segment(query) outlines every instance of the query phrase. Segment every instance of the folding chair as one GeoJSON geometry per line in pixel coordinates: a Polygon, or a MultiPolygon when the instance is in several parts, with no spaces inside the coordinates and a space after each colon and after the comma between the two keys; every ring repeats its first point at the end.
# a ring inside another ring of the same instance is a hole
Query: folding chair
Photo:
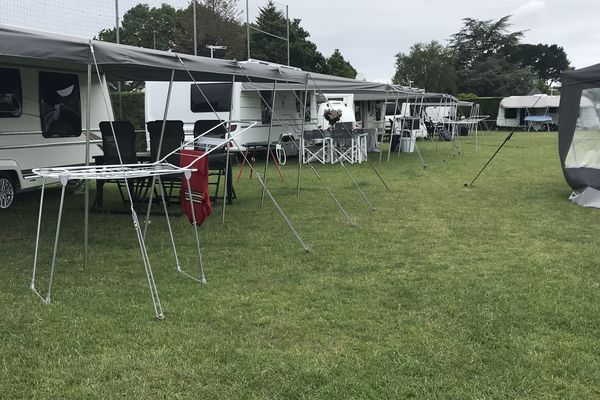
{"type": "Polygon", "coordinates": [[[331,153],[330,138],[324,136],[324,134],[319,130],[303,131],[304,146],[303,155],[303,162],[307,163],[315,161],[324,164],[328,162],[331,158],[331,153]]]}
{"type": "Polygon", "coordinates": [[[339,161],[343,162],[354,163],[358,161],[358,145],[352,131],[352,123],[340,123],[335,124],[332,134],[332,156],[331,163],[339,162],[339,161]]]}
{"type": "MultiPolygon", "coordinates": [[[[161,145],[160,140],[163,123],[162,119],[146,123],[150,138],[150,150],[152,162],[163,159],[165,156],[170,155],[164,160],[168,163],[177,166],[179,165],[179,156],[176,154],[169,154],[180,148],[184,140],[185,136],[183,126],[183,121],[177,120],[169,120],[165,121],[165,128],[161,145]],[[161,148],[158,155],[159,144],[161,148]]],[[[179,202],[179,193],[173,194],[174,190],[181,187],[181,178],[179,173],[172,175],[166,175],[161,177],[164,193],[166,193],[168,201],[179,202]]]]}
{"type": "MultiPolygon", "coordinates": [[[[99,125],[102,137],[104,156],[104,165],[127,164],[138,164],[135,145],[135,130],[131,122],[127,121],[102,121],[99,125]],[[121,158],[119,158],[119,152],[120,150],[121,158]]],[[[148,190],[147,180],[145,178],[128,180],[128,184],[133,197],[134,202],[138,201],[148,190]]],[[[122,202],[127,203],[128,199],[124,192],[124,180],[120,179],[117,179],[108,181],[117,183],[122,202]]]]}

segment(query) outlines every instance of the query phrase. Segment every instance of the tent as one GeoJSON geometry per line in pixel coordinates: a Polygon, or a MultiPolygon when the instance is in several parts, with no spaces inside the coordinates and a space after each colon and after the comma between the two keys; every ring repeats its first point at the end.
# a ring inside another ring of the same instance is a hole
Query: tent
{"type": "Polygon", "coordinates": [[[563,85],[561,91],[559,137],[559,153],[564,175],[567,182],[575,192],[572,196],[573,201],[582,205],[600,207],[600,63],[583,69],[563,73],[563,85]]]}

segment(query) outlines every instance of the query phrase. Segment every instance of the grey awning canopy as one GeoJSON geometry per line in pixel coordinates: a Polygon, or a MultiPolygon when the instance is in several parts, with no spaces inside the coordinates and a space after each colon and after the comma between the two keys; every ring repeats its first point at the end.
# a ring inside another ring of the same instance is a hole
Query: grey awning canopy
{"type": "MultiPolygon", "coordinates": [[[[393,97],[396,89],[392,85],[375,82],[364,81],[341,77],[311,72],[304,72],[308,77],[307,90],[319,93],[333,93],[354,94],[355,100],[385,100],[393,97]]],[[[292,84],[288,74],[288,69],[283,69],[277,84],[277,90],[295,90],[304,91],[306,85],[300,84],[292,84]]],[[[243,90],[273,90],[273,84],[265,84],[243,83],[243,90]]]]}
{"type": "MultiPolygon", "coordinates": [[[[174,80],[191,81],[188,70],[197,81],[209,81],[230,80],[234,75],[238,81],[253,81],[268,82],[278,79],[280,75],[278,68],[254,63],[239,63],[235,61],[194,56],[98,41],[93,41],[0,25],[0,61],[16,64],[20,63],[32,65],[39,64],[85,70],[88,65],[94,65],[91,48],[93,48],[98,68],[110,80],[170,80],[171,71],[175,71],[174,80]]],[[[290,82],[301,83],[306,82],[306,73],[291,70],[287,75],[290,82]]]]}

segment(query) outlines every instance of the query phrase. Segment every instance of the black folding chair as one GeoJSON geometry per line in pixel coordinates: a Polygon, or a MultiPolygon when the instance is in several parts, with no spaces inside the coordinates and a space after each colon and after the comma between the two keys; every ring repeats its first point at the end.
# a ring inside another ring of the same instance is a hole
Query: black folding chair
{"type": "MultiPolygon", "coordinates": [[[[135,130],[130,121],[102,121],[99,125],[102,137],[104,157],[103,164],[108,165],[131,164],[138,164],[135,142],[135,130]]],[[[137,179],[127,179],[130,192],[134,203],[147,193],[148,187],[146,178],[141,178],[137,179]]],[[[122,179],[108,181],[116,183],[121,197],[124,203],[127,203],[129,199],[124,192],[125,185],[122,179]]]]}
{"type": "MultiPolygon", "coordinates": [[[[180,148],[183,142],[185,136],[183,126],[183,121],[177,120],[170,120],[164,121],[165,125],[164,134],[162,140],[162,144],[160,144],[161,134],[163,123],[162,119],[146,123],[150,138],[150,150],[152,162],[162,159],[170,153],[180,148]],[[160,145],[160,154],[157,153],[160,145]]],[[[168,201],[179,202],[179,193],[174,194],[173,191],[181,188],[181,177],[177,174],[173,175],[165,175],[161,177],[164,192],[168,201]]],[[[165,161],[175,166],[179,166],[179,160],[180,156],[177,152],[167,157],[165,161]]]]}

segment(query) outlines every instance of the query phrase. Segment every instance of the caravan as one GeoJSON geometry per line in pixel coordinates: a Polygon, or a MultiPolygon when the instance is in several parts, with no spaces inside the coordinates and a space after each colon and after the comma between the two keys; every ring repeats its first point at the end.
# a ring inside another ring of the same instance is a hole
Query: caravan
{"type": "Polygon", "coordinates": [[[559,121],[559,110],[560,96],[549,96],[541,93],[541,95],[523,96],[511,96],[502,99],[499,106],[496,123],[498,127],[509,127],[507,128],[527,127],[527,117],[535,116],[537,117],[546,116],[551,124],[558,125],[559,121]]]}
{"type": "MultiPolygon", "coordinates": [[[[86,141],[85,137],[87,97],[87,76],[86,72],[60,67],[56,62],[47,67],[32,63],[13,64],[10,59],[5,60],[0,56],[0,208],[9,208],[13,202],[14,196],[20,191],[40,187],[42,183],[41,177],[34,177],[31,172],[34,167],[48,167],[82,165],[86,163],[86,141]]],[[[92,82],[89,105],[93,111],[90,123],[91,139],[99,139],[99,121],[113,119],[104,105],[103,96],[109,95],[98,83],[92,82]]],[[[96,144],[90,147],[90,158],[102,153],[98,146],[99,140],[91,140],[96,144]]]]}
{"type": "MultiPolygon", "coordinates": [[[[313,129],[307,125],[312,121],[310,115],[314,115],[316,104],[314,93],[307,101],[307,108],[314,111],[306,113],[308,121],[302,122],[302,105],[299,99],[303,99],[305,93],[281,87],[276,90],[274,102],[272,90],[266,90],[263,83],[258,91],[255,85],[237,82],[202,82],[198,83],[174,81],[167,119],[183,120],[186,139],[191,139],[194,132],[194,126],[197,121],[205,121],[207,126],[213,126],[223,121],[230,120],[252,121],[260,121],[259,124],[245,132],[236,142],[241,146],[250,143],[267,143],[269,136],[269,130],[271,126],[271,142],[277,141],[287,134],[299,139],[304,124],[304,129],[313,129]],[[271,108],[276,114],[270,126],[271,108]]],[[[163,119],[164,111],[169,82],[147,82],[145,90],[145,122],[163,119]]],[[[230,126],[232,135],[248,127],[245,123],[230,126]]]]}

